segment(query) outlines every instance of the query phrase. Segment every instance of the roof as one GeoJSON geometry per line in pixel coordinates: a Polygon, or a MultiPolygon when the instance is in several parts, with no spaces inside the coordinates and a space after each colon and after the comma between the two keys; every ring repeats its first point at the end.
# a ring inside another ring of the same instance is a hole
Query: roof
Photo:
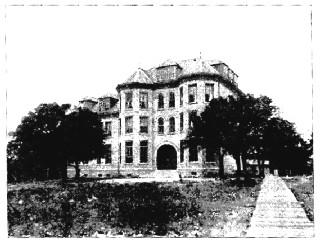
{"type": "Polygon", "coordinates": [[[148,84],[152,84],[153,82],[149,76],[146,72],[146,71],[140,68],[138,68],[138,70],[131,75],[125,82],[126,83],[139,83],[148,84]]]}
{"type": "Polygon", "coordinates": [[[113,93],[107,93],[103,95],[98,98],[99,99],[103,99],[109,97],[116,99],[118,99],[118,95],[113,93]]]}
{"type": "Polygon", "coordinates": [[[198,59],[193,59],[185,60],[180,62],[180,66],[182,67],[182,73],[180,73],[180,76],[184,76],[187,75],[204,73],[213,74],[219,74],[219,73],[214,67],[209,64],[211,63],[207,61],[200,58],[198,59]]]}
{"type": "Polygon", "coordinates": [[[83,97],[79,102],[89,101],[92,102],[97,103],[98,102],[96,98],[92,97],[91,97],[85,96],[87,97],[83,97]]]}
{"type": "Polygon", "coordinates": [[[175,83],[185,77],[189,77],[195,75],[213,75],[222,76],[227,85],[235,86],[237,85],[233,77],[227,75],[230,70],[233,74],[234,73],[225,63],[219,60],[206,60],[201,58],[196,58],[178,61],[176,61],[169,59],[157,66],[147,70],[140,68],[135,72],[124,82],[118,85],[116,89],[134,84],[139,85],[145,85],[175,83]],[[168,71],[167,79],[159,77],[159,69],[166,67],[172,67],[177,65],[177,69],[173,68],[169,68],[168,71]],[[224,68],[218,67],[222,65],[226,66],[224,68]],[[227,72],[225,72],[225,69],[229,71],[227,72]]]}

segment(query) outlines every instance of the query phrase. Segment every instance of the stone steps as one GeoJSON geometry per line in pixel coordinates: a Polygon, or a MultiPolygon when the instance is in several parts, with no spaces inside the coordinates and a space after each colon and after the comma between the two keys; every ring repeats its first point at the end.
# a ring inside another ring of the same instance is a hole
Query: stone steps
{"type": "Polygon", "coordinates": [[[179,180],[179,175],[177,171],[178,170],[156,170],[152,172],[151,172],[148,174],[142,176],[140,177],[149,178],[163,179],[179,180]]]}

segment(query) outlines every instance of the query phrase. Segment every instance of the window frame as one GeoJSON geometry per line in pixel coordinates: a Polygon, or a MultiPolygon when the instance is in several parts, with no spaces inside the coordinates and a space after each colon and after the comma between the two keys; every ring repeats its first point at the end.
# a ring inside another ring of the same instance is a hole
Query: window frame
{"type": "Polygon", "coordinates": [[[175,125],[176,121],[175,123],[175,117],[170,117],[169,120],[169,133],[172,134],[176,132],[175,125]]]}
{"type": "Polygon", "coordinates": [[[175,92],[174,91],[170,91],[169,94],[169,108],[174,108],[175,106],[175,92]]]}
{"type": "Polygon", "coordinates": [[[140,116],[139,119],[140,124],[139,127],[139,133],[144,134],[148,134],[149,132],[148,133],[149,129],[149,117],[147,116],[140,116]],[[144,126],[142,126],[142,122],[143,120],[146,121],[146,125],[144,126]],[[143,128],[146,128],[146,130],[141,129],[143,128]]]}
{"type": "Polygon", "coordinates": [[[184,114],[182,111],[179,115],[180,119],[180,132],[182,133],[184,129],[184,114]]]}
{"type": "Polygon", "coordinates": [[[188,87],[188,102],[189,104],[193,104],[197,103],[197,85],[196,83],[194,84],[189,84],[188,87]],[[192,94],[193,100],[194,101],[189,100],[191,99],[190,96],[191,98],[191,93],[195,94],[193,96],[192,94]],[[192,92],[193,88],[195,91],[192,92]]]}
{"type": "Polygon", "coordinates": [[[190,146],[189,147],[189,162],[198,162],[199,160],[198,149],[197,145],[192,145],[190,146]],[[192,159],[195,158],[197,159],[192,159]],[[194,152],[196,153],[193,153],[194,152]]]}
{"type": "Polygon", "coordinates": [[[210,102],[213,98],[214,100],[214,83],[205,83],[205,102],[210,102]],[[207,95],[209,95],[208,99],[207,100],[207,95]],[[207,90],[209,90],[209,93],[207,93],[207,90]]]}
{"type": "Polygon", "coordinates": [[[158,121],[158,126],[157,124],[158,130],[158,132],[156,133],[163,135],[164,133],[164,119],[161,117],[159,117],[157,121],[158,121]],[[162,131],[160,133],[160,128],[161,126],[162,131]],[[160,126],[160,121],[160,119],[162,123],[160,126]]]}
{"type": "Polygon", "coordinates": [[[127,140],[129,141],[125,141],[125,163],[128,164],[133,164],[133,141],[131,140],[127,140]],[[130,151],[130,152],[127,151],[131,150],[130,151]]]}
{"type": "Polygon", "coordinates": [[[162,93],[158,93],[158,109],[164,109],[164,95],[162,93]],[[161,100],[160,98],[161,96],[161,100]]]}
{"type": "Polygon", "coordinates": [[[183,87],[181,87],[179,88],[180,100],[180,107],[183,106],[183,87]]]}
{"type": "Polygon", "coordinates": [[[107,121],[106,120],[104,129],[106,137],[111,137],[112,135],[112,121],[107,121]],[[109,129],[108,127],[109,125],[109,129]]]}
{"type": "Polygon", "coordinates": [[[133,132],[133,116],[126,116],[125,119],[125,134],[132,134],[133,132]],[[131,130],[132,131],[128,132],[129,126],[129,120],[131,120],[131,130]]]}
{"type": "Polygon", "coordinates": [[[129,110],[133,109],[133,92],[125,92],[125,110],[129,110]],[[130,99],[127,97],[131,96],[130,100],[131,99],[130,103],[128,100],[130,99]]]}
{"type": "Polygon", "coordinates": [[[139,157],[140,155],[139,159],[140,158],[139,162],[143,164],[149,163],[148,162],[148,140],[141,140],[140,143],[140,152],[139,157]]]}
{"type": "Polygon", "coordinates": [[[142,109],[148,109],[148,92],[142,91],[139,93],[139,108],[142,109]],[[146,96],[146,98],[145,102],[143,102],[143,98],[141,97],[146,96]],[[142,103],[145,103],[145,107],[142,107],[142,103]]]}
{"type": "Polygon", "coordinates": [[[112,162],[112,145],[110,144],[106,144],[105,147],[105,164],[111,164],[112,162]],[[111,159],[106,159],[109,158],[111,159]]]}

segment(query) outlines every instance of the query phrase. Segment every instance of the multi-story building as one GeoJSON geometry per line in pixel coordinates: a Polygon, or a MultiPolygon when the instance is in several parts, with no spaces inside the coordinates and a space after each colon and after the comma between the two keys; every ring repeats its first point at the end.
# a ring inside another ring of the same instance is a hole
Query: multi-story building
{"type": "MultiPolygon", "coordinates": [[[[176,62],[172,61],[167,61],[156,67],[146,70],[140,68],[125,81],[117,86],[118,95],[106,95],[97,99],[91,98],[85,98],[80,101],[80,105],[100,113],[105,133],[105,142],[106,148],[104,157],[99,157],[85,165],[81,165],[81,174],[87,176],[104,177],[117,174],[146,176],[154,174],[160,170],[175,170],[182,176],[196,176],[217,170],[217,157],[208,152],[200,146],[186,147],[184,141],[192,124],[193,116],[200,113],[211,100],[220,96],[237,95],[241,93],[237,85],[237,76],[224,62],[213,60],[204,60],[200,58],[176,62]]],[[[75,172],[70,169],[69,174],[75,172]]]]}

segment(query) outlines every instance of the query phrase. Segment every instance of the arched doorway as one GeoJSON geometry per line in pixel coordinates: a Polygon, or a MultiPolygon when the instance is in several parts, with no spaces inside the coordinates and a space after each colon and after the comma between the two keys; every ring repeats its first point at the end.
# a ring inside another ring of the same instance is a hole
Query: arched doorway
{"type": "Polygon", "coordinates": [[[170,145],[162,145],[157,151],[157,169],[160,170],[173,170],[177,169],[177,153],[174,147],[170,145]]]}

